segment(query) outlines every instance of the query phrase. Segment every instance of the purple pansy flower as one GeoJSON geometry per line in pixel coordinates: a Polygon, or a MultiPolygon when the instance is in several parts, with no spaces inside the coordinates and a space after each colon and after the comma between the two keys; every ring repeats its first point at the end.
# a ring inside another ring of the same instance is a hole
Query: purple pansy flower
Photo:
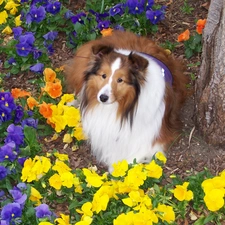
{"type": "Polygon", "coordinates": [[[109,12],[109,14],[110,16],[121,15],[119,16],[123,15],[124,11],[124,4],[120,3],[118,4],[117,4],[110,9],[109,12]]]}
{"type": "Polygon", "coordinates": [[[42,73],[44,69],[44,64],[42,63],[38,63],[30,67],[30,71],[38,73],[42,73]]]}
{"type": "Polygon", "coordinates": [[[24,166],[24,162],[25,162],[27,158],[25,157],[21,157],[17,159],[18,163],[23,167],[24,166]]]}
{"type": "Polygon", "coordinates": [[[27,198],[27,195],[22,193],[20,189],[16,187],[15,187],[11,190],[9,190],[9,191],[13,198],[15,203],[19,203],[22,207],[23,206],[27,198]]]}
{"type": "Polygon", "coordinates": [[[151,10],[147,10],[146,13],[146,18],[150,20],[151,23],[155,25],[156,24],[160,21],[164,19],[165,17],[165,7],[163,7],[159,10],[154,10],[156,11],[151,10]]]}
{"type": "Polygon", "coordinates": [[[23,128],[20,126],[16,126],[13,124],[12,124],[8,126],[7,130],[8,134],[5,140],[5,143],[14,142],[15,142],[16,146],[19,146],[23,144],[24,142],[24,137],[23,128]]]}
{"type": "Polygon", "coordinates": [[[150,9],[152,9],[152,7],[154,4],[154,0],[148,0],[146,4],[146,11],[150,9]]]}
{"type": "Polygon", "coordinates": [[[15,110],[14,124],[15,123],[17,124],[20,123],[24,115],[24,111],[22,106],[18,105],[15,110]]]}
{"type": "Polygon", "coordinates": [[[65,18],[68,19],[70,19],[73,15],[74,17],[74,13],[70,10],[67,10],[65,14],[64,15],[65,18]]]}
{"type": "Polygon", "coordinates": [[[32,48],[29,44],[25,43],[20,43],[16,45],[17,54],[20,56],[25,57],[29,55],[29,53],[33,52],[32,51],[32,48]]]}
{"type": "Polygon", "coordinates": [[[19,43],[16,45],[17,53],[20,57],[21,56],[25,57],[29,55],[29,53],[33,51],[33,46],[35,39],[34,34],[32,32],[28,32],[23,35],[19,37],[19,43]]]}
{"type": "Polygon", "coordinates": [[[6,168],[4,166],[0,165],[0,180],[2,180],[7,176],[8,172],[6,168]]]}
{"type": "Polygon", "coordinates": [[[1,215],[1,220],[5,220],[6,221],[10,223],[8,224],[14,224],[10,222],[17,218],[21,217],[22,213],[22,208],[21,210],[20,204],[16,203],[10,203],[6,205],[2,208],[1,215]]]}
{"type": "Polygon", "coordinates": [[[94,15],[95,15],[97,23],[98,22],[99,22],[103,19],[109,16],[109,13],[105,12],[106,13],[100,13],[93,11],[95,10],[90,9],[89,12],[94,15]]]}
{"type": "Polygon", "coordinates": [[[43,39],[47,40],[54,41],[58,35],[58,32],[54,31],[51,31],[46,34],[42,36],[45,38],[43,39]]]}
{"type": "Polygon", "coordinates": [[[45,19],[46,13],[45,8],[42,6],[38,7],[38,8],[34,5],[32,5],[29,12],[26,16],[26,22],[29,24],[33,22],[39,23],[43,20],[45,19]]]}
{"type": "Polygon", "coordinates": [[[78,22],[82,24],[84,24],[84,19],[83,21],[82,17],[86,17],[86,14],[84,12],[80,12],[82,13],[79,13],[71,17],[71,20],[73,24],[76,24],[78,22]]]}
{"type": "Polygon", "coordinates": [[[34,48],[33,48],[32,52],[33,54],[33,58],[36,60],[40,57],[42,56],[42,51],[38,49],[36,47],[34,48]]]}
{"type": "Polygon", "coordinates": [[[11,142],[7,143],[0,148],[0,162],[2,162],[6,160],[13,162],[17,157],[17,153],[14,150],[16,146],[14,142],[11,142]]]}
{"type": "Polygon", "coordinates": [[[111,21],[100,21],[97,26],[98,29],[101,30],[109,28],[110,22],[111,21]]]}
{"type": "Polygon", "coordinates": [[[126,31],[125,30],[125,28],[123,26],[119,25],[115,25],[114,28],[116,30],[126,31]]]}
{"type": "Polygon", "coordinates": [[[15,58],[12,57],[8,59],[8,63],[11,65],[16,65],[16,61],[15,58]]]}
{"type": "Polygon", "coordinates": [[[30,45],[31,46],[33,46],[34,42],[35,42],[35,38],[33,33],[31,32],[26,32],[25,34],[19,37],[19,42],[22,43],[26,43],[30,45]]]}
{"type": "Polygon", "coordinates": [[[52,55],[54,53],[54,49],[52,44],[48,44],[46,43],[44,44],[47,49],[49,55],[52,55]]]}
{"type": "Polygon", "coordinates": [[[15,39],[18,40],[22,33],[23,29],[24,28],[18,27],[14,27],[16,28],[12,28],[14,36],[15,39]]]}
{"type": "Polygon", "coordinates": [[[21,127],[28,126],[32,127],[36,129],[38,124],[38,119],[30,118],[26,118],[28,119],[24,119],[21,124],[23,126],[21,127]]]}
{"type": "Polygon", "coordinates": [[[128,1],[124,4],[128,7],[130,15],[131,14],[140,14],[144,11],[145,5],[145,0],[126,0],[128,1]]]}
{"type": "Polygon", "coordinates": [[[59,13],[59,12],[61,8],[61,3],[58,1],[56,1],[52,3],[51,2],[47,4],[46,9],[46,11],[54,15],[58,13],[59,13]]]}
{"type": "Polygon", "coordinates": [[[46,204],[41,204],[35,208],[36,213],[36,217],[39,218],[51,217],[52,213],[49,209],[49,206],[46,204]]]}

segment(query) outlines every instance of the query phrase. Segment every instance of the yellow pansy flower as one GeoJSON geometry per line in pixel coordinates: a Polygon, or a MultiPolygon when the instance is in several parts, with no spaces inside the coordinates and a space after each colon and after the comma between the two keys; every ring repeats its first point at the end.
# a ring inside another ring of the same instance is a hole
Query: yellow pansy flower
{"type": "Polygon", "coordinates": [[[36,205],[40,205],[41,204],[40,199],[42,199],[42,197],[39,191],[37,190],[33,187],[31,187],[30,199],[29,197],[29,199],[34,202],[36,202],[35,206],[36,205]]]}
{"type": "Polygon", "coordinates": [[[155,155],[156,158],[165,164],[167,160],[165,156],[162,152],[157,152],[155,155]]]}
{"type": "Polygon", "coordinates": [[[214,189],[219,189],[224,190],[225,186],[225,181],[224,177],[220,176],[216,176],[216,177],[209,179],[206,180],[202,182],[202,187],[205,193],[207,193],[214,189]]]}
{"type": "Polygon", "coordinates": [[[64,109],[64,116],[63,116],[67,122],[67,125],[70,127],[75,127],[79,125],[81,118],[79,109],[76,108],[71,106],[65,106],[64,109]]]}
{"type": "Polygon", "coordinates": [[[135,206],[140,202],[141,202],[142,197],[141,196],[140,192],[138,191],[132,191],[129,193],[129,197],[127,198],[122,199],[122,202],[126,205],[130,207],[134,207],[135,206]]]}
{"type": "Polygon", "coordinates": [[[134,224],[133,222],[133,218],[134,214],[133,211],[128,212],[127,214],[123,213],[119,215],[116,219],[113,220],[113,225],[126,225],[124,224],[128,225],[132,225],[134,224]]]}
{"type": "Polygon", "coordinates": [[[159,213],[158,217],[162,219],[163,223],[165,221],[169,223],[171,223],[175,221],[175,214],[173,208],[170,206],[165,205],[163,204],[159,204],[156,210],[158,211],[156,212],[160,212],[159,213]]]}
{"type": "Polygon", "coordinates": [[[220,189],[214,189],[210,191],[204,196],[204,200],[206,205],[209,210],[214,212],[219,210],[220,209],[224,206],[224,191],[223,191],[220,189]]]}
{"type": "Polygon", "coordinates": [[[71,136],[72,135],[68,133],[64,135],[63,139],[63,143],[71,143],[73,140],[71,136]]]}
{"type": "Polygon", "coordinates": [[[84,174],[86,177],[86,181],[88,184],[89,185],[96,187],[100,187],[103,183],[103,179],[107,178],[105,176],[101,176],[99,175],[94,171],[89,170],[89,169],[84,168],[82,169],[84,174]]]}
{"type": "Polygon", "coordinates": [[[67,171],[69,172],[65,172],[61,174],[60,173],[61,182],[62,180],[62,185],[68,188],[71,188],[73,185],[73,180],[74,176],[71,172],[67,171]]]}
{"type": "Polygon", "coordinates": [[[64,214],[60,214],[61,218],[54,219],[56,220],[54,222],[58,223],[56,224],[59,225],[71,225],[69,221],[70,217],[69,216],[64,214]]]}
{"type": "Polygon", "coordinates": [[[52,175],[49,179],[49,185],[57,190],[60,190],[62,186],[62,184],[61,177],[57,174],[52,175]]]}
{"type": "Polygon", "coordinates": [[[10,14],[13,15],[15,15],[18,11],[17,7],[21,5],[19,4],[17,4],[13,1],[8,1],[5,6],[4,8],[7,10],[10,10],[10,14]]]}
{"type": "Polygon", "coordinates": [[[128,169],[128,162],[125,160],[122,161],[117,163],[115,163],[112,165],[114,169],[112,173],[112,174],[114,177],[118,177],[121,176],[121,177],[125,176],[126,173],[128,169]]]}
{"type": "Polygon", "coordinates": [[[61,161],[68,161],[69,159],[68,155],[67,154],[63,154],[58,152],[56,152],[55,151],[54,156],[61,161]]]}
{"type": "Polygon", "coordinates": [[[190,201],[192,198],[193,200],[193,192],[191,190],[187,190],[187,188],[189,184],[189,182],[184,182],[183,185],[176,185],[176,187],[173,191],[175,198],[176,198],[180,201],[185,201],[183,200],[190,201]]]}
{"type": "Polygon", "coordinates": [[[93,216],[92,207],[92,203],[91,202],[87,202],[83,204],[81,208],[81,210],[77,209],[76,210],[78,213],[83,214],[86,216],[92,217],[93,216]]]}
{"type": "Polygon", "coordinates": [[[0,25],[5,23],[8,21],[6,20],[8,17],[8,15],[5,9],[4,11],[0,12],[0,25]]]}
{"type": "Polygon", "coordinates": [[[143,172],[143,166],[142,164],[138,164],[136,165],[128,171],[127,176],[125,178],[124,183],[125,183],[129,186],[135,190],[136,188],[137,190],[139,186],[143,184],[147,177],[146,176],[145,172],[143,172]]]}
{"type": "Polygon", "coordinates": [[[79,141],[84,140],[88,139],[87,138],[84,133],[82,127],[78,126],[80,127],[76,127],[73,131],[73,136],[79,141]]]}
{"type": "Polygon", "coordinates": [[[162,175],[163,171],[161,167],[157,164],[156,164],[155,160],[152,160],[149,164],[145,165],[145,168],[147,176],[153,178],[159,179],[162,175]]]}
{"type": "Polygon", "coordinates": [[[63,104],[71,102],[74,100],[74,94],[64,94],[61,98],[61,99],[59,103],[59,104],[63,104]]]}
{"type": "Polygon", "coordinates": [[[16,27],[20,26],[22,23],[21,19],[21,15],[17,15],[19,16],[15,17],[15,21],[14,19],[15,25],[16,27]]]}
{"type": "Polygon", "coordinates": [[[12,33],[12,28],[11,30],[10,26],[6,26],[2,31],[2,33],[9,35],[12,33]]]}
{"type": "Polygon", "coordinates": [[[97,213],[97,214],[101,211],[105,211],[107,208],[109,200],[109,196],[106,194],[100,195],[96,192],[94,195],[94,197],[92,203],[92,211],[97,213]]]}
{"type": "Polygon", "coordinates": [[[68,171],[72,171],[70,170],[72,169],[63,162],[58,160],[54,163],[56,164],[51,168],[56,171],[60,174],[68,171]]]}
{"type": "Polygon", "coordinates": [[[91,224],[93,219],[91,217],[87,216],[83,217],[82,216],[82,220],[74,224],[77,225],[90,225],[91,224]]]}

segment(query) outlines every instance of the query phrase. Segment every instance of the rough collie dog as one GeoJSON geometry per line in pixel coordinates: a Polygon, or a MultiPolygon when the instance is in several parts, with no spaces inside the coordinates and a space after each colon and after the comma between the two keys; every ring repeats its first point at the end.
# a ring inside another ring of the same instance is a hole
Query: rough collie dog
{"type": "Polygon", "coordinates": [[[92,151],[98,160],[104,163],[111,169],[112,164],[118,161],[125,159],[129,162],[133,162],[134,158],[138,162],[144,163],[149,162],[154,154],[159,151],[163,152],[168,148],[168,144],[174,139],[180,126],[179,117],[181,105],[186,95],[186,78],[183,74],[184,64],[169,54],[146,37],[141,37],[129,32],[115,31],[111,36],[106,37],[86,43],[78,49],[72,62],[66,69],[66,75],[68,87],[79,97],[83,128],[90,142],[92,151]]]}

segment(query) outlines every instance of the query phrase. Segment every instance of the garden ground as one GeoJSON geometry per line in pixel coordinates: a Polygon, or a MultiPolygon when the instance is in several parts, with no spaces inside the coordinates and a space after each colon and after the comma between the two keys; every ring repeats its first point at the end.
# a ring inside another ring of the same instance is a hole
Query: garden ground
{"type": "MultiPolygon", "coordinates": [[[[175,142],[171,146],[167,153],[167,162],[165,171],[167,175],[174,174],[178,174],[182,177],[184,177],[207,168],[214,174],[216,174],[224,169],[225,169],[225,151],[224,147],[211,146],[210,144],[207,144],[194,128],[194,95],[191,95],[186,102],[183,108],[181,116],[184,126],[182,132],[175,142]]],[[[165,20],[159,24],[159,32],[151,37],[159,44],[166,43],[176,43],[177,36],[188,28],[192,34],[195,29],[196,20],[206,18],[209,5],[209,0],[189,0],[185,1],[181,0],[156,0],[159,4],[168,6],[165,20]],[[192,7],[191,13],[186,12],[192,7]]],[[[86,143],[82,144],[78,150],[72,152],[72,145],[65,145],[59,137],[57,140],[47,142],[43,138],[43,150],[56,149],[69,155],[71,168],[81,168],[96,164],[100,171],[101,170],[105,169],[103,165],[97,163],[91,155],[89,145],[86,143]]],[[[73,52],[66,47],[64,37],[61,35],[55,47],[56,51],[52,58],[53,64],[53,68],[63,65],[67,59],[73,58],[73,52]]],[[[184,48],[182,43],[178,43],[172,52],[178,57],[184,58],[188,66],[186,73],[187,76],[197,77],[199,70],[199,63],[201,60],[201,56],[197,55],[188,60],[184,57],[184,48]]],[[[17,76],[6,78],[5,79],[3,84],[6,90],[17,87],[27,90],[32,89],[32,87],[29,80],[34,79],[34,75],[21,74],[17,76]]],[[[73,11],[84,3],[83,1],[71,0],[68,6],[73,11]]],[[[190,90],[194,90],[194,79],[192,79],[190,85],[190,90]]]]}

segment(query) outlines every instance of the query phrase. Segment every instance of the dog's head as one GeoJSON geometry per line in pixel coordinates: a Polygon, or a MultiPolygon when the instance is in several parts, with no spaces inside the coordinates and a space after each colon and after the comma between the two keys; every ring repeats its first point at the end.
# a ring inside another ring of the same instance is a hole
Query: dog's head
{"type": "Polygon", "coordinates": [[[119,108],[118,112],[127,116],[134,108],[138,98],[140,91],[141,86],[145,81],[145,71],[148,65],[148,61],[144,58],[132,52],[127,55],[119,53],[119,50],[114,50],[112,46],[102,45],[92,46],[92,57],[89,64],[87,71],[85,73],[85,86],[83,92],[82,102],[82,107],[89,107],[93,106],[97,104],[112,104],[116,102],[119,104],[119,108]]]}

